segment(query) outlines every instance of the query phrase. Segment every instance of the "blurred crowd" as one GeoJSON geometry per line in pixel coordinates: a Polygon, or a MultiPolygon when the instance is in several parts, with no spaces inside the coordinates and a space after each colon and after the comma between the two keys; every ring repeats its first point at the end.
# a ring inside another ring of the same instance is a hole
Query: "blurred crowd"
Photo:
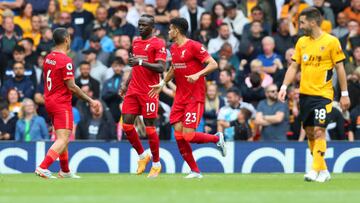
{"type": "MultiPolygon", "coordinates": [[[[175,17],[184,17],[189,23],[188,37],[201,42],[219,65],[219,69],[207,76],[207,89],[204,115],[197,130],[212,133],[223,131],[227,141],[239,140],[246,141],[281,141],[294,140],[302,141],[306,138],[299,119],[299,85],[300,73],[288,90],[287,103],[282,103],[277,100],[277,93],[294,52],[294,45],[302,33],[298,28],[298,16],[303,9],[310,6],[318,8],[323,15],[322,30],[338,38],[346,55],[345,66],[351,103],[351,108],[347,111],[342,111],[337,102],[340,94],[335,71],[333,83],[335,94],[334,103],[327,131],[327,140],[347,140],[352,141],[360,139],[360,0],[220,0],[35,0],[0,0],[0,75],[1,79],[0,104],[1,117],[0,122],[0,140],[32,141],[45,140],[53,140],[55,136],[44,107],[44,80],[42,71],[44,58],[53,48],[52,30],[59,27],[67,28],[72,38],[71,50],[69,54],[73,59],[76,70],[76,84],[91,97],[100,100],[103,107],[96,113],[86,102],[73,98],[74,127],[71,140],[118,140],[125,139],[121,127],[121,107],[123,99],[119,95],[120,86],[128,79],[131,68],[128,64],[132,41],[138,35],[137,22],[142,14],[149,14],[155,16],[155,35],[163,39],[170,46],[168,38],[169,21],[175,17]]],[[[169,140],[173,139],[173,131],[169,123],[169,115],[176,88],[176,82],[170,82],[161,92],[157,124],[160,139],[169,140]]],[[[135,122],[140,136],[145,137],[145,130],[141,117],[135,122]]],[[[171,62],[171,57],[168,53],[168,68],[171,62]]]]}

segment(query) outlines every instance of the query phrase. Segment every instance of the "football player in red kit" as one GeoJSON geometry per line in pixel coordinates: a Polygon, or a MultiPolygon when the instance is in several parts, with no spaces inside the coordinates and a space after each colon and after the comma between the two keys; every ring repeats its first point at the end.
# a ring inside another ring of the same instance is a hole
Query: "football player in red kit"
{"type": "Polygon", "coordinates": [[[159,153],[159,138],[156,131],[155,122],[158,110],[158,98],[152,98],[147,94],[150,90],[149,86],[158,84],[160,80],[160,75],[165,69],[166,55],[165,42],[157,37],[153,36],[154,23],[154,17],[150,15],[142,15],[139,20],[138,25],[140,36],[139,38],[134,39],[132,46],[132,56],[129,60],[130,65],[133,67],[129,78],[124,84],[121,90],[121,96],[125,95],[122,107],[123,121],[123,129],[129,141],[139,155],[138,167],[136,172],[138,175],[143,173],[147,165],[151,159],[150,155],[146,154],[141,143],[138,135],[134,127],[134,123],[135,119],[138,115],[142,115],[146,128],[146,134],[148,138],[153,161],[151,170],[148,176],[150,178],[154,178],[158,176],[161,171],[161,167],[159,153]]]}
{"type": "Polygon", "coordinates": [[[223,133],[218,133],[215,135],[208,134],[195,131],[204,112],[205,94],[205,76],[218,68],[216,61],[209,55],[207,51],[200,43],[187,38],[186,33],[188,29],[188,22],[183,18],[175,18],[170,21],[169,37],[174,43],[170,50],[172,58],[172,66],[165,78],[159,84],[151,86],[150,97],[157,97],[163,86],[173,78],[175,79],[177,88],[176,89],[175,97],[170,116],[170,123],[175,127],[175,137],[180,153],[191,169],[190,174],[185,178],[202,178],[200,171],[194,159],[190,143],[216,143],[223,156],[226,156],[226,150],[223,133]],[[206,64],[205,69],[203,64],[206,64]]]}
{"type": "Polygon", "coordinates": [[[46,156],[40,166],[36,169],[35,174],[44,178],[55,178],[47,168],[58,158],[60,159],[60,166],[61,168],[58,174],[58,177],[65,178],[78,178],[80,177],[70,172],[68,164],[68,149],[69,137],[72,131],[73,125],[73,119],[71,102],[73,93],[82,99],[88,102],[93,107],[98,110],[100,103],[87,96],[74,82],[74,70],[71,58],[66,55],[66,54],[70,47],[71,40],[70,35],[65,28],[56,28],[53,33],[53,39],[55,43],[55,47],[53,51],[45,57],[44,62],[44,71],[43,69],[45,84],[44,92],[45,100],[45,107],[51,119],[57,138],[56,140],[48,151],[46,156]]]}

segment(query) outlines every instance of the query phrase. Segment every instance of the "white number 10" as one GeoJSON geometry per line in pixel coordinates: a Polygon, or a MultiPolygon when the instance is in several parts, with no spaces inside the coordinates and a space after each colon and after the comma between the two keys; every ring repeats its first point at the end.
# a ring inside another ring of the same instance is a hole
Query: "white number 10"
{"type": "Polygon", "coordinates": [[[155,103],[146,103],[146,111],[149,112],[155,112],[155,103]]]}

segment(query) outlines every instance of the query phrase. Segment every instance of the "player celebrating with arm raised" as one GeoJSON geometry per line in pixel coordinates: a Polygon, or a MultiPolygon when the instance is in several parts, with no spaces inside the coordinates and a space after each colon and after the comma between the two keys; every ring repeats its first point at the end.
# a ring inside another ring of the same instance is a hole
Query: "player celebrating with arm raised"
{"type": "Polygon", "coordinates": [[[139,32],[141,37],[134,39],[132,47],[133,47],[133,55],[129,60],[130,65],[133,67],[130,77],[123,86],[121,90],[122,97],[126,93],[122,107],[123,121],[123,128],[129,141],[139,155],[137,174],[142,174],[151,158],[145,153],[137,133],[134,127],[134,122],[137,115],[141,115],[143,116],[150,147],[153,159],[153,164],[148,177],[153,178],[157,177],[161,171],[161,167],[159,155],[159,138],[156,132],[155,123],[158,110],[158,98],[150,98],[147,93],[150,91],[149,85],[157,84],[160,80],[160,74],[165,70],[166,52],[164,41],[154,36],[153,37],[154,21],[154,17],[150,15],[142,15],[138,23],[139,32]]]}
{"type": "Polygon", "coordinates": [[[301,70],[300,89],[300,111],[302,123],[307,135],[309,148],[313,156],[312,170],[307,173],[303,178],[307,181],[324,182],[331,179],[324,157],[326,149],[326,139],[325,132],[328,120],[328,116],[332,109],[332,103],[334,95],[332,84],[333,67],[335,67],[339,81],[341,92],[340,102],[342,109],[349,109],[350,103],[347,88],[346,76],[343,63],[345,56],[342,50],[338,39],[333,36],[322,31],[320,27],[322,19],[321,13],[315,7],[310,7],[303,10],[299,16],[300,28],[304,31],[305,35],[298,40],[295,49],[295,53],[292,58],[293,62],[288,69],[279,93],[279,99],[284,102],[287,87],[294,79],[299,68],[301,70]]]}
{"type": "Polygon", "coordinates": [[[172,66],[165,78],[159,84],[151,86],[152,88],[149,94],[152,97],[157,97],[163,86],[173,78],[175,78],[177,87],[175,97],[170,116],[170,123],[175,127],[175,137],[180,153],[191,169],[190,174],[185,178],[202,178],[200,171],[194,159],[190,143],[216,143],[224,157],[226,153],[223,133],[218,133],[215,135],[197,132],[195,131],[203,114],[205,99],[205,76],[218,68],[216,61],[212,58],[201,44],[186,37],[186,33],[188,29],[188,22],[183,18],[173,18],[170,22],[169,38],[175,42],[172,46],[170,51],[172,56],[172,66]],[[205,68],[203,64],[207,64],[205,68]]]}
{"type": "Polygon", "coordinates": [[[56,28],[53,33],[53,38],[55,43],[55,47],[53,51],[44,58],[44,70],[45,90],[44,94],[45,98],[45,107],[51,119],[56,135],[56,140],[48,151],[46,156],[40,166],[36,169],[35,174],[44,178],[55,178],[47,168],[58,158],[60,159],[60,165],[61,169],[57,176],[64,178],[78,178],[80,177],[70,172],[68,164],[68,149],[69,137],[72,131],[73,125],[72,105],[71,104],[73,93],[82,99],[86,101],[97,110],[100,108],[100,103],[87,96],[74,82],[74,70],[71,58],[66,55],[67,52],[70,48],[71,40],[70,35],[65,28],[56,28]]]}

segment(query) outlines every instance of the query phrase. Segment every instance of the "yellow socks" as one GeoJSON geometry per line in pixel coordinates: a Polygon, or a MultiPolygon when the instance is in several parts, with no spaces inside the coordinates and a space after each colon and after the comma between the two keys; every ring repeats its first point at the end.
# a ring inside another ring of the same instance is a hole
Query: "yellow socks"
{"type": "MultiPolygon", "coordinates": [[[[324,156],[325,156],[326,148],[326,140],[324,139],[317,139],[313,141],[313,169],[316,171],[327,170],[327,167],[324,156]]],[[[309,143],[309,145],[310,147],[311,143],[309,143]]]]}

